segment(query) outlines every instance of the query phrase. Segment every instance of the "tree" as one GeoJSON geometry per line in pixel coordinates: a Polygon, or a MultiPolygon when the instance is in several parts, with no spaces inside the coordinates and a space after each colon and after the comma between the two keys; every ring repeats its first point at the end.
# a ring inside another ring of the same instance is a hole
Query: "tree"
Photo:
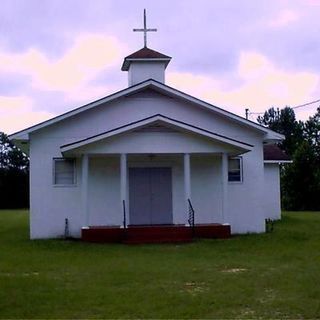
{"type": "Polygon", "coordinates": [[[319,160],[320,158],[320,107],[318,107],[315,115],[305,122],[305,137],[310,144],[314,150],[314,151],[317,156],[319,160]]]}
{"type": "Polygon", "coordinates": [[[287,107],[279,111],[271,108],[265,112],[263,116],[257,119],[259,123],[268,127],[273,130],[283,134],[286,138],[279,145],[285,152],[291,156],[294,164],[282,166],[281,170],[281,182],[282,204],[285,209],[296,210],[320,210],[320,203],[319,199],[320,189],[320,108],[318,108],[317,113],[304,123],[296,120],[294,111],[291,107],[287,107]]]}
{"type": "Polygon", "coordinates": [[[277,111],[273,108],[268,109],[263,116],[259,116],[257,120],[259,123],[275,131],[284,135],[286,139],[279,145],[288,155],[293,156],[294,151],[296,150],[299,145],[304,139],[303,133],[304,131],[304,126],[303,122],[296,120],[295,114],[293,109],[287,106],[279,111],[279,108],[277,111]]]}
{"type": "Polygon", "coordinates": [[[306,139],[299,146],[295,152],[293,158],[293,163],[290,165],[283,168],[281,176],[282,201],[284,208],[291,210],[320,210],[320,204],[319,198],[320,190],[320,173],[319,160],[316,155],[312,146],[306,139]]]}
{"type": "Polygon", "coordinates": [[[0,193],[1,197],[0,208],[20,208],[29,206],[29,161],[28,157],[15,146],[12,143],[8,138],[8,136],[2,132],[0,132],[0,193]]]}

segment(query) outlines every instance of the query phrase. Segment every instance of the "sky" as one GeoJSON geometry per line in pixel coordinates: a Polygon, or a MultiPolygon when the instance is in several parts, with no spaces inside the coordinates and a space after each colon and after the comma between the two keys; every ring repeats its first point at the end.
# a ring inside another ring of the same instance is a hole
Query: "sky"
{"type": "MultiPolygon", "coordinates": [[[[159,1],[137,0],[1,0],[0,11],[0,131],[10,134],[127,87],[127,73],[120,70],[124,57],[143,47],[143,34],[131,30],[143,27],[143,8],[147,9],[147,26],[159,30],[148,34],[148,47],[173,57],[166,71],[166,84],[232,112],[244,116],[246,107],[250,110],[250,120],[255,120],[258,112],[263,112],[272,106],[282,108],[288,105],[292,107],[320,99],[320,0],[163,0],[159,1]]],[[[296,110],[297,118],[303,120],[314,114],[320,102],[296,110]]]]}

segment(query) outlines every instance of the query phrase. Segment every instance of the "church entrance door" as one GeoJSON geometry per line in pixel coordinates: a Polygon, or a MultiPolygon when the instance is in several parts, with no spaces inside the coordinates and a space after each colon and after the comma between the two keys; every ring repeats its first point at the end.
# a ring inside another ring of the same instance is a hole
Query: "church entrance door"
{"type": "Polygon", "coordinates": [[[129,194],[130,216],[130,225],[148,225],[171,224],[173,223],[172,207],[172,175],[171,168],[165,167],[153,167],[149,168],[129,168],[129,194]]]}

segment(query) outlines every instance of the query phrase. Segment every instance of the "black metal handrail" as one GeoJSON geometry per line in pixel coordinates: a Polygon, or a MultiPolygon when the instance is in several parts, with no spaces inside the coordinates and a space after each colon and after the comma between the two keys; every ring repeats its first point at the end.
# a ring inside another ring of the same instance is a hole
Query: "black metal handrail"
{"type": "Polygon", "coordinates": [[[192,233],[194,237],[195,229],[195,212],[190,199],[186,200],[188,201],[188,222],[191,228],[192,228],[192,233]]]}
{"type": "Polygon", "coordinates": [[[125,200],[122,201],[123,207],[123,226],[125,230],[127,228],[126,217],[126,211],[125,200]]]}

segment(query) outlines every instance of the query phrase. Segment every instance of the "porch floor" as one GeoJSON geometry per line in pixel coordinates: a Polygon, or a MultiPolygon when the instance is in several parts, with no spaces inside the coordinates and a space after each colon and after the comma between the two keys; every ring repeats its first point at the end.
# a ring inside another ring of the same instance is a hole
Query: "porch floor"
{"type": "Polygon", "coordinates": [[[126,243],[130,244],[153,243],[187,242],[191,242],[195,238],[229,238],[231,235],[230,225],[214,224],[196,224],[193,231],[191,227],[183,225],[141,225],[137,226],[130,225],[125,229],[118,226],[92,226],[82,229],[82,240],[88,242],[111,243],[126,243]]]}

